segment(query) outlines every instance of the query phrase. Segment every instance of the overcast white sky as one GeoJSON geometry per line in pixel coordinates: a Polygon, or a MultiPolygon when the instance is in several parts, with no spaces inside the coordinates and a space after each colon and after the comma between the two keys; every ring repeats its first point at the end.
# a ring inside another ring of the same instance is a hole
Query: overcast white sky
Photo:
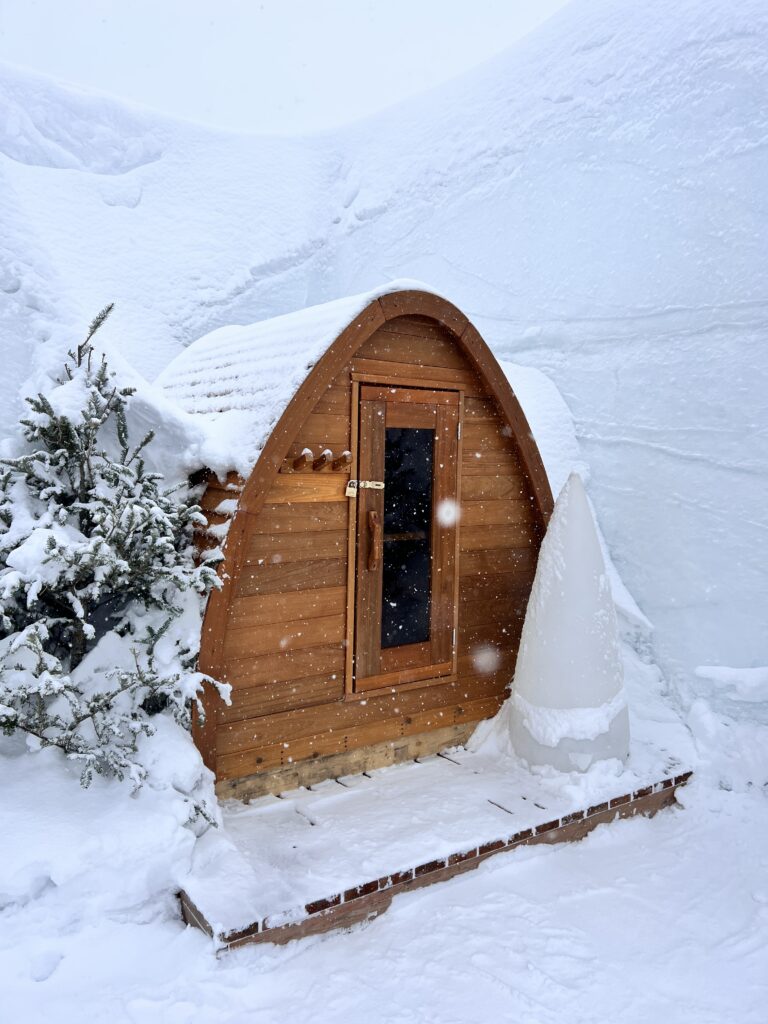
{"type": "Polygon", "coordinates": [[[356,118],[450,78],[499,52],[562,7],[567,0],[0,0],[0,59],[80,85],[130,99],[165,112],[236,130],[294,132],[330,127],[356,118]]]}

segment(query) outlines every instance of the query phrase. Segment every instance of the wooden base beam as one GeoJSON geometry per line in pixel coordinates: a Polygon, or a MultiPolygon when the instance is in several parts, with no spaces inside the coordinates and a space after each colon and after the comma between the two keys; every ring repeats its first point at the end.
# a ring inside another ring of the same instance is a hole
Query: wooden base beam
{"type": "Polygon", "coordinates": [[[238,799],[246,802],[264,795],[280,793],[317,784],[322,781],[356,774],[431,755],[450,747],[464,745],[477,727],[477,721],[453,725],[443,728],[309,760],[241,778],[217,781],[215,789],[219,799],[238,799]]]}

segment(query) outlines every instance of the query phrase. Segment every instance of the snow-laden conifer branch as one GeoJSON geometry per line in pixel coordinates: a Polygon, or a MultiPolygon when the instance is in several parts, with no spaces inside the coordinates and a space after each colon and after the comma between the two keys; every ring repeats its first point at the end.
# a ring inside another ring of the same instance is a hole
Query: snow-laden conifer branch
{"type": "Polygon", "coordinates": [[[137,757],[139,736],[152,734],[151,711],[166,709],[182,726],[189,727],[193,703],[202,715],[199,691],[207,679],[195,671],[202,600],[218,582],[211,560],[196,561],[193,531],[205,522],[199,508],[186,497],[163,489],[161,477],[147,469],[144,457],[153,439],[152,431],[131,446],[127,413],[132,389],[118,385],[104,355],[95,358],[92,339],[113,308],[109,305],[94,319],[86,338],[70,356],[52,392],[27,399],[30,412],[22,422],[25,446],[16,457],[0,460],[0,727],[9,733],[19,729],[44,746],[56,746],[82,765],[82,782],[87,786],[96,771],[141,782],[146,774],[137,757]]]}

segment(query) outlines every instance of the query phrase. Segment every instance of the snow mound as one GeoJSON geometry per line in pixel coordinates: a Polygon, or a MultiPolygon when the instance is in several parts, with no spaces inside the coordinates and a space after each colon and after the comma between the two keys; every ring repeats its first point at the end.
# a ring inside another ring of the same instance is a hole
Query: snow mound
{"type": "Polygon", "coordinates": [[[698,678],[714,683],[716,688],[726,697],[738,701],[753,703],[768,703],[768,667],[742,668],[735,668],[719,666],[699,666],[694,675],[698,678]]]}
{"type": "Polygon", "coordinates": [[[104,175],[119,175],[159,159],[162,151],[159,137],[153,126],[154,116],[149,120],[132,113],[129,107],[47,79],[0,63],[0,153],[19,163],[49,168],[72,169],[104,175]]]}
{"type": "Polygon", "coordinates": [[[210,798],[212,780],[189,736],[170,720],[158,715],[155,736],[142,740],[142,752],[151,767],[151,782],[131,796],[131,785],[96,777],[88,790],[81,787],[79,765],[69,763],[61,752],[52,748],[30,752],[20,736],[0,741],[0,769],[3,778],[4,824],[0,837],[0,906],[12,921],[17,921],[20,909],[34,900],[37,906],[28,925],[50,913],[53,925],[69,906],[76,907],[80,919],[93,919],[98,913],[113,913],[173,895],[189,865],[196,833],[184,827],[192,817],[191,795],[204,789],[210,798]]]}

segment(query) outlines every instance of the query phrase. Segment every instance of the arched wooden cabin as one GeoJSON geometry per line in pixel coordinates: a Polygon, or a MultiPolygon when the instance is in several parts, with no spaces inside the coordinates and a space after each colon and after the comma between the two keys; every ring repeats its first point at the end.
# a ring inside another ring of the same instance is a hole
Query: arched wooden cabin
{"type": "Polygon", "coordinates": [[[160,383],[181,407],[214,423],[218,433],[238,440],[241,455],[225,483],[211,476],[204,499],[215,534],[229,519],[223,589],[210,597],[202,636],[201,669],[232,685],[232,706],[210,697],[205,724],[195,735],[221,795],[251,796],[347,775],[465,742],[478,722],[496,713],[512,677],[523,619],[552,497],[539,452],[517,400],[491,351],[468,319],[449,302],[425,291],[389,289],[245,327],[217,330],[189,347],[163,374],[160,383]]]}

